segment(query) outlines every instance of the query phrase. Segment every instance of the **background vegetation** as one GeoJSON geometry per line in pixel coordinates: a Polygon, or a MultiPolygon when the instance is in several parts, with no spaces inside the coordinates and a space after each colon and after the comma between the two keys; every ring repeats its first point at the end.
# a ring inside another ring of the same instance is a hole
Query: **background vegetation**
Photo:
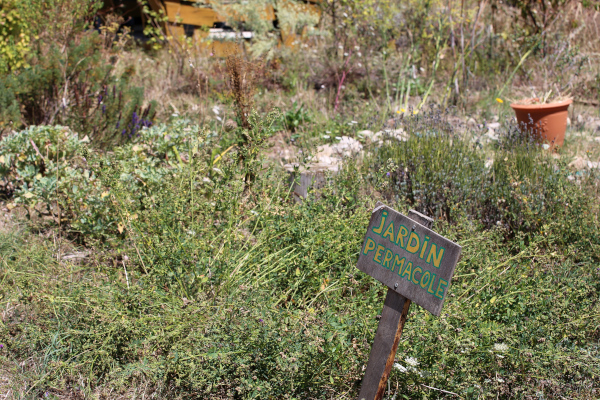
{"type": "Polygon", "coordinates": [[[596,398],[599,394],[600,271],[599,170],[591,164],[600,154],[595,121],[599,96],[595,5],[582,2],[451,2],[325,1],[316,27],[308,19],[289,22],[307,37],[294,48],[276,47],[278,29],[260,29],[248,52],[222,61],[201,43],[175,38],[164,42],[157,35],[147,47],[128,36],[127,17],[106,13],[98,2],[3,2],[0,14],[0,107],[0,167],[3,215],[0,221],[0,392],[8,398],[181,398],[340,399],[357,397],[386,289],[354,267],[374,202],[381,201],[404,213],[412,208],[435,218],[434,229],[464,247],[441,317],[436,318],[414,305],[401,340],[386,398],[596,398]],[[565,146],[556,153],[546,151],[513,126],[507,98],[550,91],[572,94],[576,99],[565,146]],[[322,187],[309,189],[308,199],[297,203],[291,174],[281,165],[293,161],[305,164],[325,145],[341,143],[342,135],[357,140],[363,151],[343,160],[337,173],[325,172],[322,187]],[[372,132],[388,130],[377,139],[372,132]],[[48,14],[57,24],[47,25],[48,14]]]}

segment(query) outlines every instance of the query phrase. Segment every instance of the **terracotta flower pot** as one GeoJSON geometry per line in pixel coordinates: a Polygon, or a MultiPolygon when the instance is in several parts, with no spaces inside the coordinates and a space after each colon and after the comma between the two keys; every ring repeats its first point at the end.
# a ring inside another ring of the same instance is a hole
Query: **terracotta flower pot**
{"type": "Polygon", "coordinates": [[[562,146],[564,139],[567,125],[568,109],[573,100],[569,99],[564,101],[554,103],[544,104],[522,105],[514,103],[510,105],[516,113],[516,117],[520,128],[532,134],[538,142],[550,144],[551,148],[562,146]]]}

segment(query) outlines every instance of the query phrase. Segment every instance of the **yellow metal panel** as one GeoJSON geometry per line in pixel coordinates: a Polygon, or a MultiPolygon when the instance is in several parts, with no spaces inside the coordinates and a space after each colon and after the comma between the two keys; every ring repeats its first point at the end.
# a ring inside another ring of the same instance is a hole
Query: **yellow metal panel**
{"type": "MultiPolygon", "coordinates": [[[[220,15],[214,10],[210,8],[203,8],[180,4],[179,2],[173,1],[165,1],[166,11],[169,22],[177,22],[182,24],[186,24],[198,26],[211,26],[216,22],[226,22],[226,18],[220,15]]],[[[275,20],[275,12],[273,7],[270,5],[265,9],[264,16],[265,19],[271,21],[275,20]]],[[[244,22],[245,18],[243,15],[238,15],[229,7],[224,7],[225,12],[231,16],[235,20],[244,22]]]]}
{"type": "Polygon", "coordinates": [[[220,17],[213,9],[207,8],[200,8],[187,5],[183,5],[177,2],[165,1],[167,17],[169,22],[175,22],[198,26],[211,26],[216,22],[225,22],[224,18],[220,17]]]}
{"type": "Polygon", "coordinates": [[[214,56],[219,57],[226,57],[232,55],[238,54],[243,52],[243,48],[241,44],[236,42],[228,41],[214,41],[209,45],[214,56]]]}

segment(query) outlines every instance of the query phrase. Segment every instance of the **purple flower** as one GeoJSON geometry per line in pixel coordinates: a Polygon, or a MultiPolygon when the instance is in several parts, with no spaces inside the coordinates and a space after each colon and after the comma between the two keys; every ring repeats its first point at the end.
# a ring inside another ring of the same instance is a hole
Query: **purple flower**
{"type": "Polygon", "coordinates": [[[103,104],[102,109],[102,110],[103,115],[106,111],[106,106],[107,105],[103,104]]]}
{"type": "Polygon", "coordinates": [[[389,177],[390,176],[390,172],[388,172],[385,174],[389,177]]]}
{"type": "Polygon", "coordinates": [[[1,349],[5,346],[3,344],[0,344],[0,349],[1,349]]]}
{"type": "Polygon", "coordinates": [[[263,320],[264,319],[259,319],[259,323],[260,321],[262,324],[263,320]]]}

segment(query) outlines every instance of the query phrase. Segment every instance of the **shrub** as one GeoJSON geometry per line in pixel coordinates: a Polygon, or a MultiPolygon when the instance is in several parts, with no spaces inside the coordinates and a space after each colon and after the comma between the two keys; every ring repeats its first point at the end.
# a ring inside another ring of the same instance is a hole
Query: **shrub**
{"type": "Polygon", "coordinates": [[[5,74],[13,70],[17,70],[28,66],[27,57],[31,50],[30,46],[29,27],[27,19],[20,11],[17,6],[18,1],[12,0],[0,0],[0,75],[5,74]]]}
{"type": "Polygon", "coordinates": [[[34,126],[22,131],[11,134],[3,138],[0,142],[0,175],[3,179],[5,190],[9,193],[14,192],[14,203],[25,205],[29,214],[39,206],[42,213],[50,213],[52,205],[56,203],[57,185],[57,179],[63,175],[70,164],[74,162],[74,158],[80,146],[80,141],[77,135],[65,127],[57,126],[34,126]]]}
{"type": "Polygon", "coordinates": [[[19,73],[0,76],[0,86],[6,89],[1,106],[6,108],[6,114],[0,115],[3,120],[11,118],[15,128],[21,124],[31,125],[40,124],[61,124],[69,127],[77,132],[84,132],[95,145],[103,148],[127,141],[138,132],[141,127],[150,125],[154,114],[152,104],[143,109],[143,88],[130,87],[127,72],[119,77],[112,76],[112,66],[106,63],[101,51],[102,47],[102,38],[96,33],[88,33],[83,35],[80,41],[71,43],[64,52],[57,47],[51,47],[46,55],[27,69],[19,73]],[[14,122],[17,106],[21,110],[20,123],[14,122]]]}

